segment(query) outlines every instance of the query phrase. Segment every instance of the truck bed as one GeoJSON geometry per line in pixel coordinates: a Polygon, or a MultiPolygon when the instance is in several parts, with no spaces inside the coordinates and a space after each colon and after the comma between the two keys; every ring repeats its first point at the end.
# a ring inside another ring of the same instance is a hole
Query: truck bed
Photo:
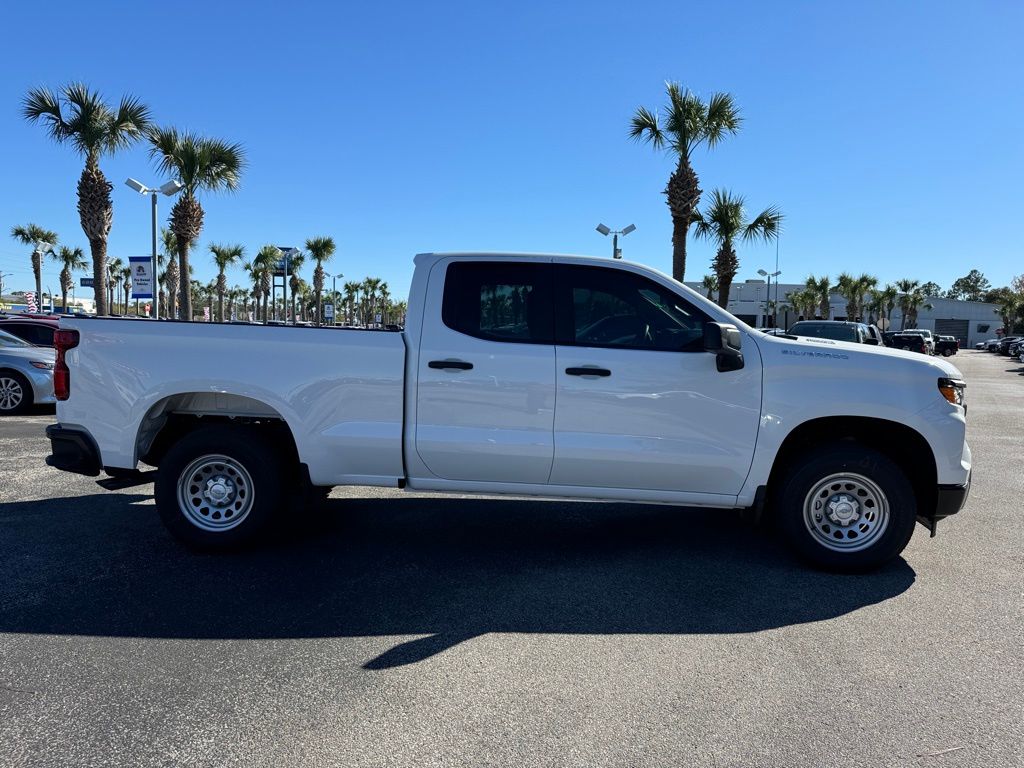
{"type": "Polygon", "coordinates": [[[61,423],[70,427],[85,424],[103,450],[101,460],[105,467],[133,468],[145,451],[147,428],[176,413],[196,413],[225,418],[281,418],[288,424],[313,483],[324,485],[349,483],[395,485],[402,476],[402,434],[405,346],[403,333],[349,329],[92,318],[70,318],[61,320],[61,327],[80,331],[80,344],[66,354],[71,376],[71,397],[61,405],[61,423]]]}

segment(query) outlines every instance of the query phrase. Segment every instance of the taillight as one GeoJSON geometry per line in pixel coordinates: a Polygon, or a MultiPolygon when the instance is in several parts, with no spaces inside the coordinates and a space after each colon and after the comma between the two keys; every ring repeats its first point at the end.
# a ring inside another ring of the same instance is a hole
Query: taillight
{"type": "Polygon", "coordinates": [[[65,352],[76,347],[79,343],[79,334],[78,330],[59,329],[54,332],[54,344],[56,352],[56,357],[54,365],[54,390],[56,399],[62,401],[67,400],[70,394],[70,373],[65,360],[65,352]]]}

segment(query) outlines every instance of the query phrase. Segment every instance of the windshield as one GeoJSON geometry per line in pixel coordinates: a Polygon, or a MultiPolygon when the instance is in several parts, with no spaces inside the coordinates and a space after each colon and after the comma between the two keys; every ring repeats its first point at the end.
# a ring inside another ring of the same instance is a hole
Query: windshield
{"type": "Polygon", "coordinates": [[[0,348],[23,347],[32,347],[33,345],[5,331],[0,330],[0,348]]]}
{"type": "Polygon", "coordinates": [[[856,326],[840,324],[812,322],[798,322],[789,329],[789,333],[793,335],[804,336],[842,341],[859,342],[856,326]]]}

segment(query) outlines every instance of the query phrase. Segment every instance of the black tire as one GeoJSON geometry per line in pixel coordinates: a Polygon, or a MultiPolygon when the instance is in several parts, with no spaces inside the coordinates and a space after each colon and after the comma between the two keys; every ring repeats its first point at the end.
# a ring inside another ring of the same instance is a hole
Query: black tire
{"type": "Polygon", "coordinates": [[[282,464],[283,458],[258,431],[239,426],[215,425],[192,431],[170,448],[160,463],[155,483],[155,497],[158,512],[164,525],[175,538],[193,548],[204,550],[230,550],[252,543],[266,530],[281,506],[283,478],[288,473],[282,464]],[[202,483],[186,486],[183,476],[187,471],[193,479],[210,477],[205,482],[221,485],[208,490],[223,493],[225,484],[232,489],[222,506],[210,501],[205,514],[199,509],[209,499],[199,489],[202,483]],[[240,518],[229,520],[237,504],[240,518]],[[224,463],[203,457],[224,457],[224,463]],[[179,480],[182,493],[186,498],[179,498],[179,480]]]}
{"type": "Polygon", "coordinates": [[[946,358],[947,357],[951,356],[953,354],[952,350],[948,349],[943,350],[943,354],[946,358]]]}
{"type": "Polygon", "coordinates": [[[25,413],[32,407],[33,401],[33,391],[31,386],[27,379],[17,371],[9,370],[0,371],[0,380],[5,379],[10,382],[10,386],[15,386],[20,387],[21,395],[20,401],[12,407],[5,408],[0,402],[0,415],[16,415],[25,413]]]}
{"type": "Polygon", "coordinates": [[[822,569],[839,572],[863,572],[873,570],[896,558],[908,544],[916,525],[917,501],[911,483],[902,469],[885,455],[856,443],[844,443],[810,452],[792,462],[792,467],[774,489],[774,514],[786,542],[799,557],[822,569]],[[857,517],[847,525],[837,524],[827,516],[827,510],[814,511],[815,505],[838,504],[837,514],[851,514],[841,505],[850,499],[854,499],[857,517]],[[853,479],[853,483],[832,482],[823,488],[824,481],[835,474],[853,479]],[[880,524],[883,505],[887,512],[885,525],[880,524]],[[863,549],[838,549],[859,546],[863,549]],[[873,500],[879,494],[878,504],[873,500]]]}

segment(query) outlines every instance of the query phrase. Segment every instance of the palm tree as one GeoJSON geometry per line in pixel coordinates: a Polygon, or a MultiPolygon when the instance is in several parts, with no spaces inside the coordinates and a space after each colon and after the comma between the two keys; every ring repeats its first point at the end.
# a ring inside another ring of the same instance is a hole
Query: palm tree
{"type": "Polygon", "coordinates": [[[877,278],[863,273],[858,277],[845,273],[841,273],[837,281],[837,291],[847,300],[846,309],[847,320],[854,321],[860,319],[863,313],[865,295],[877,285],[877,278]]]}
{"type": "Polygon", "coordinates": [[[812,318],[818,305],[818,296],[812,289],[806,288],[787,293],[786,298],[796,314],[804,319],[808,319],[812,318]]]}
{"type": "Polygon", "coordinates": [[[131,266],[127,265],[122,268],[120,274],[124,300],[124,314],[128,315],[129,295],[132,283],[131,278],[132,273],[131,266]]]}
{"type": "Polygon", "coordinates": [[[260,306],[262,302],[262,318],[265,323],[269,319],[268,308],[268,301],[271,290],[272,273],[275,265],[282,253],[275,245],[264,245],[246,268],[253,280],[257,314],[260,315],[260,306]]]}
{"type": "Polygon", "coordinates": [[[67,295],[74,285],[74,279],[71,273],[75,270],[83,270],[88,268],[88,263],[85,259],[81,248],[70,248],[63,246],[56,251],[50,252],[54,259],[63,265],[60,275],[60,282],[62,297],[62,307],[67,311],[67,295]]]}
{"type": "Polygon", "coordinates": [[[830,306],[831,296],[833,289],[829,276],[825,275],[817,279],[812,275],[807,278],[805,285],[806,289],[814,293],[817,298],[818,311],[821,319],[828,320],[831,313],[830,306]]]}
{"type": "Polygon", "coordinates": [[[712,192],[712,203],[703,213],[697,210],[693,212],[696,237],[714,241],[719,246],[713,264],[718,283],[719,306],[726,307],[732,281],[738,270],[739,264],[734,244],[739,240],[747,241],[758,239],[769,241],[777,237],[783,218],[782,213],[773,205],[747,222],[744,208],[745,202],[743,197],[734,195],[726,190],[717,189],[712,192]]]}
{"type": "Polygon", "coordinates": [[[58,242],[58,236],[55,232],[44,229],[34,224],[29,224],[25,226],[16,226],[11,228],[11,237],[24,245],[31,245],[33,249],[31,260],[35,281],[35,291],[37,304],[42,306],[42,284],[41,280],[42,258],[44,251],[52,254],[58,242]]]}
{"type": "Polygon", "coordinates": [[[60,144],[69,143],[85,158],[85,166],[78,183],[78,210],[82,227],[90,245],[93,267],[97,315],[108,313],[106,303],[106,258],[107,240],[112,224],[113,207],[110,193],[113,188],[100,169],[99,162],[104,155],[111,155],[140,139],[151,123],[149,109],[133,97],[123,96],[116,110],[109,106],[100,94],[81,83],[70,83],[55,93],[46,88],[31,89],[23,100],[23,116],[31,122],[42,121],[52,139],[60,144]]]}
{"type": "MultiPolygon", "coordinates": [[[[913,296],[915,292],[919,292],[920,285],[919,281],[906,278],[896,281],[896,287],[900,293],[897,299],[897,303],[901,310],[901,330],[905,330],[908,317],[911,312],[911,306],[915,300],[913,296]]],[[[921,300],[923,303],[923,296],[921,300]]]]}
{"type": "Polygon", "coordinates": [[[164,281],[167,292],[167,299],[166,310],[162,316],[166,318],[172,318],[176,317],[177,294],[180,286],[177,258],[177,238],[169,228],[161,228],[160,235],[161,239],[162,255],[166,260],[167,265],[164,275],[164,281]]]}
{"type": "Polygon", "coordinates": [[[389,315],[391,307],[391,299],[389,287],[387,282],[381,282],[379,289],[380,300],[382,319],[382,324],[386,325],[389,321],[389,315]]]}
{"type": "Polygon", "coordinates": [[[355,308],[358,301],[358,295],[361,288],[361,283],[354,282],[345,282],[343,286],[346,308],[346,323],[355,323],[355,308]]]}
{"type": "Polygon", "coordinates": [[[124,265],[120,258],[114,258],[107,261],[106,268],[106,277],[108,289],[108,294],[107,299],[109,303],[110,312],[113,313],[115,291],[119,286],[121,279],[121,275],[124,265]]]}
{"type": "Polygon", "coordinates": [[[871,291],[873,299],[873,309],[878,312],[878,316],[885,319],[883,330],[889,330],[891,323],[891,314],[896,305],[898,293],[897,288],[891,284],[887,284],[883,289],[876,289],[871,291]]]}
{"type": "Polygon", "coordinates": [[[1016,321],[1022,310],[1024,310],[1024,299],[1021,295],[1007,291],[998,297],[997,302],[999,308],[998,312],[1001,318],[1005,335],[1012,335],[1016,327],[1016,321]]]}
{"type": "Polygon", "coordinates": [[[204,211],[196,195],[206,191],[234,191],[239,187],[241,173],[245,165],[244,152],[241,145],[203,137],[190,132],[180,132],[174,128],[155,128],[149,132],[150,154],[162,173],[176,176],[182,185],[182,191],[171,211],[170,228],[175,233],[179,264],[181,289],[182,313],[187,319],[191,319],[191,293],[189,289],[188,251],[197,240],[203,227],[204,211]]]}
{"type": "Polygon", "coordinates": [[[224,299],[227,288],[226,268],[230,265],[241,260],[244,254],[244,249],[242,245],[229,245],[211,244],[209,248],[218,269],[218,274],[216,282],[216,291],[218,298],[218,313],[219,322],[225,322],[224,307],[224,299]]]}
{"type": "Polygon", "coordinates": [[[706,295],[709,300],[713,300],[713,294],[718,290],[719,284],[717,275],[713,274],[706,274],[703,278],[702,283],[703,287],[706,292],[706,295]]]}
{"type": "Polygon", "coordinates": [[[689,227],[696,213],[701,194],[698,177],[691,165],[692,153],[702,145],[713,148],[728,135],[737,134],[741,121],[738,108],[729,93],[714,93],[706,103],[688,90],[684,90],[678,83],[670,82],[666,84],[668,103],[660,112],[642,107],[637,109],[631,121],[630,136],[633,140],[651,144],[655,150],[665,149],[676,161],[676,167],[669,179],[665,190],[673,224],[673,277],[682,283],[686,265],[686,240],[689,227]]]}
{"type": "MultiPolygon", "coordinates": [[[[306,258],[306,254],[296,249],[289,254],[289,289],[291,296],[291,312],[293,323],[297,318],[297,313],[298,296],[300,285],[304,282],[300,276],[299,272],[304,264],[306,258]]],[[[287,307],[283,317],[287,323],[287,307]]]]}
{"type": "Polygon", "coordinates": [[[316,307],[317,326],[322,325],[322,296],[325,275],[322,264],[334,255],[336,247],[332,237],[322,236],[306,240],[306,249],[316,264],[313,277],[313,290],[315,295],[316,307]]]}
{"type": "Polygon", "coordinates": [[[382,282],[380,278],[366,277],[363,282],[364,299],[367,307],[364,318],[365,320],[364,324],[370,326],[375,322],[377,294],[382,282]]]}

